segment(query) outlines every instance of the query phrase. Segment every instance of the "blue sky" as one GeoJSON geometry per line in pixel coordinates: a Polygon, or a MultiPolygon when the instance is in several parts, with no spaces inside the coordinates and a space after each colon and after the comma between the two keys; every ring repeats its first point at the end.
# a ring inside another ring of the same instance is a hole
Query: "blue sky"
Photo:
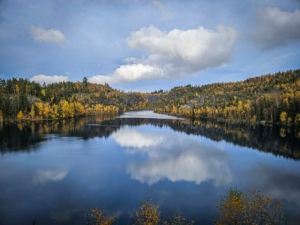
{"type": "Polygon", "coordinates": [[[300,0],[233,0],[229,1],[221,0],[185,0],[70,0],[0,0],[0,78],[7,79],[14,77],[25,78],[39,82],[80,81],[86,76],[90,82],[107,83],[114,88],[126,91],[152,91],[160,89],[167,90],[175,86],[190,84],[194,85],[243,80],[247,78],[280,71],[300,68],[300,0]]]}

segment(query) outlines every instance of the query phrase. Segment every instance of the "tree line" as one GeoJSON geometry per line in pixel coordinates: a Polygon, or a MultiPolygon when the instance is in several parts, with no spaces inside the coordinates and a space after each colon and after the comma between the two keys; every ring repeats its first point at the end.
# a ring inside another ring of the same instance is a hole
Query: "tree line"
{"type": "Polygon", "coordinates": [[[168,114],[196,118],[204,118],[230,122],[293,125],[300,126],[300,70],[298,69],[251,78],[239,82],[217,83],[199,86],[188,85],[175,87],[168,91],[159,90],[151,93],[133,92],[126,92],[111,88],[108,84],[104,85],[89,83],[85,76],[81,82],[61,82],[46,85],[20,78],[14,78],[6,80],[0,79],[0,121],[31,120],[66,118],[99,114],[109,114],[132,110],[151,109],[158,113],[168,114]]]}
{"type": "Polygon", "coordinates": [[[14,78],[6,80],[0,78],[0,121],[16,121],[33,120],[54,119],[71,118],[81,116],[113,114],[128,110],[149,109],[148,98],[147,94],[137,92],[127,93],[112,88],[107,84],[103,85],[86,82],[88,78],[84,77],[82,82],[62,82],[50,84],[41,84],[21,78],[14,78]]]}

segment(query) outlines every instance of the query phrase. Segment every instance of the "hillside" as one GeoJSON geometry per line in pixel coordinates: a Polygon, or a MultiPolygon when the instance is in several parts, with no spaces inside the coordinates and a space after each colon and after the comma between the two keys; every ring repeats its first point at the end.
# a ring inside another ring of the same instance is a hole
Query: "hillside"
{"type": "Polygon", "coordinates": [[[9,80],[0,80],[0,121],[5,121],[10,122],[12,121],[52,119],[68,118],[80,116],[94,115],[113,114],[128,110],[149,109],[154,108],[153,103],[164,95],[160,93],[155,94],[135,92],[127,93],[112,88],[107,84],[103,85],[99,84],[88,83],[85,77],[82,82],[63,82],[46,85],[42,85],[25,79],[18,79],[14,78],[9,80]]]}
{"type": "Polygon", "coordinates": [[[295,124],[299,125],[300,121],[300,70],[281,72],[271,75],[270,74],[245,80],[240,82],[218,83],[200,86],[193,86],[189,85],[185,86],[175,87],[163,98],[158,100],[155,111],[161,113],[176,115],[181,115],[199,118],[203,118],[216,119],[225,121],[229,121],[272,123],[295,124]]]}
{"type": "Polygon", "coordinates": [[[224,83],[215,83],[207,85],[197,86],[190,85],[175,87],[168,92],[156,91],[149,93],[134,92],[126,93],[122,91],[111,88],[108,84],[103,85],[90,83],[84,77],[82,82],[63,82],[46,85],[42,85],[25,79],[20,79],[0,80],[0,119],[5,121],[24,120],[54,119],[101,114],[108,114],[117,113],[128,110],[153,109],[159,113],[200,118],[214,119],[219,121],[268,124],[279,123],[287,125],[300,125],[300,69],[246,79],[245,81],[224,83]]]}

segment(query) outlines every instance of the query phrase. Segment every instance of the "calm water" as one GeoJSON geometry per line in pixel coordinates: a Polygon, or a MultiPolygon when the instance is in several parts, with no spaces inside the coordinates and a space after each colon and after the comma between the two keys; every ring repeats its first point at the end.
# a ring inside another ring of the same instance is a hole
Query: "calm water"
{"type": "Polygon", "coordinates": [[[300,131],[274,127],[246,127],[234,125],[218,124],[202,121],[189,121],[161,115],[146,111],[128,112],[117,118],[82,118],[75,120],[57,122],[57,121],[23,125],[5,126],[0,127],[0,188],[0,224],[31,224],[35,218],[36,224],[85,224],[87,215],[91,208],[97,207],[104,210],[108,214],[115,214],[117,224],[129,224],[142,199],[151,200],[160,206],[162,217],[167,218],[173,212],[180,211],[198,224],[212,224],[217,215],[216,200],[230,188],[236,186],[243,190],[255,186],[263,192],[282,201],[288,212],[288,224],[300,224],[300,131]]]}

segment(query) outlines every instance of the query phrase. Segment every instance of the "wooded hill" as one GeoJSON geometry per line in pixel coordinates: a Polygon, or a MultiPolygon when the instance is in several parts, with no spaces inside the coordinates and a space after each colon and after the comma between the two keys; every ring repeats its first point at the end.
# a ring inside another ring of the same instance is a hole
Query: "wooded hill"
{"type": "Polygon", "coordinates": [[[251,123],[264,123],[268,124],[279,123],[287,125],[300,125],[300,69],[246,79],[245,81],[224,83],[214,83],[209,85],[195,86],[190,85],[175,87],[167,92],[161,90],[150,93],[132,92],[125,92],[111,88],[108,84],[102,85],[89,83],[85,77],[82,82],[63,82],[45,85],[41,85],[22,78],[18,79],[0,80],[0,120],[4,121],[27,120],[55,119],[102,114],[111,114],[129,110],[152,109],[159,113],[192,117],[197,118],[204,118],[236,123],[236,122],[251,123]]]}
{"type": "Polygon", "coordinates": [[[224,83],[216,83],[200,86],[191,86],[191,85],[175,87],[168,92],[165,97],[157,101],[155,111],[159,113],[188,116],[198,118],[202,118],[215,119],[223,121],[241,122],[248,123],[257,123],[257,122],[269,124],[278,123],[289,125],[295,124],[300,126],[300,69],[283,72],[279,72],[272,75],[270,74],[258,77],[246,79],[245,81],[224,83]]]}
{"type": "Polygon", "coordinates": [[[111,114],[116,114],[123,111],[129,110],[148,109],[153,108],[150,103],[157,100],[162,95],[158,94],[151,94],[135,92],[127,93],[111,88],[108,84],[102,85],[98,84],[88,83],[85,77],[82,82],[63,82],[45,85],[30,81],[26,79],[18,79],[14,78],[7,80],[0,80],[0,121],[13,121],[32,120],[53,119],[70,118],[79,116],[111,114]]]}

